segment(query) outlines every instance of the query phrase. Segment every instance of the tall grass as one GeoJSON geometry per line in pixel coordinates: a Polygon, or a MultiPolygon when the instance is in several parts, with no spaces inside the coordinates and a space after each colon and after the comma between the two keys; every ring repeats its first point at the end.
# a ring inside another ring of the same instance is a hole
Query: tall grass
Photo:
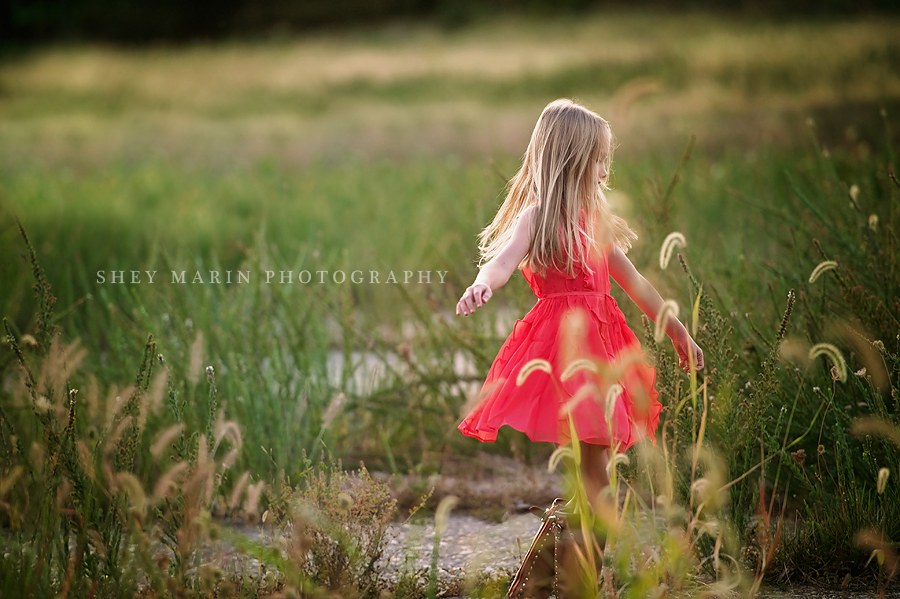
{"type": "Polygon", "coordinates": [[[208,368],[209,406],[205,430],[187,426],[181,417],[184,405],[168,378],[164,360],[151,336],[147,340],[133,383],[121,391],[115,387],[103,394],[95,377],[88,379],[78,372],[86,353],[76,342],[64,346],[53,332],[53,299],[24,229],[22,235],[35,279],[36,297],[41,308],[35,335],[16,336],[5,319],[7,344],[16,360],[20,375],[2,410],[3,521],[9,532],[4,538],[5,556],[0,580],[4,594],[19,596],[133,596],[146,587],[161,595],[167,587],[194,588],[198,581],[188,570],[199,565],[197,551],[206,534],[200,515],[208,512],[241,446],[241,434],[233,422],[225,421],[216,408],[214,371],[208,368]],[[153,440],[145,434],[147,422],[159,418],[167,395],[175,424],[153,440]],[[135,472],[153,476],[153,490],[136,476],[135,472]],[[152,453],[158,469],[141,462],[152,453]],[[229,444],[232,449],[224,457],[220,455],[229,444]]]}
{"type": "MultiPolygon", "coordinates": [[[[884,500],[884,486],[878,483],[883,468],[892,471],[900,461],[900,446],[882,431],[896,431],[900,423],[900,405],[898,401],[900,334],[900,284],[895,247],[900,191],[891,167],[816,146],[817,157],[803,179],[791,177],[798,219],[793,258],[811,272],[803,284],[799,306],[806,324],[799,346],[824,340],[834,344],[834,358],[810,361],[817,352],[800,353],[800,362],[783,384],[787,393],[795,393],[802,405],[822,404],[821,417],[813,419],[816,435],[808,440],[801,455],[783,456],[784,465],[792,472],[792,479],[807,494],[801,512],[805,525],[783,556],[789,564],[805,563],[806,567],[790,571],[799,579],[819,578],[846,583],[867,570],[870,547],[846,531],[877,530],[881,539],[898,539],[900,524],[894,504],[884,500]],[[818,268],[829,261],[836,263],[830,271],[818,268]],[[811,461],[816,460],[804,469],[804,459],[811,461]],[[880,429],[866,423],[880,422],[880,429]]],[[[887,158],[896,159],[888,136],[887,158]]]]}
{"type": "Polygon", "coordinates": [[[16,336],[4,318],[7,345],[17,361],[20,378],[0,408],[0,520],[5,528],[0,590],[4,595],[36,597],[232,596],[237,597],[269,596],[276,591],[313,596],[379,596],[384,584],[374,568],[384,552],[387,526],[395,512],[386,484],[369,477],[364,467],[353,482],[337,462],[322,466],[304,458],[296,488],[284,474],[275,486],[246,470],[237,477],[233,472],[245,439],[237,422],[225,419],[219,404],[215,367],[204,365],[201,335],[193,345],[185,381],[180,385],[152,336],[147,339],[134,382],[122,390],[114,386],[103,394],[95,377],[79,372],[87,352],[77,341],[63,346],[53,326],[53,298],[26,232],[19,227],[32,269],[39,312],[35,335],[16,336]],[[288,532],[278,537],[288,556],[213,523],[212,516],[238,516],[253,524],[268,518],[288,532]],[[260,561],[256,572],[243,565],[227,573],[219,552],[211,552],[223,534],[235,547],[260,561]],[[268,488],[267,508],[261,517],[261,497],[268,488]]]}

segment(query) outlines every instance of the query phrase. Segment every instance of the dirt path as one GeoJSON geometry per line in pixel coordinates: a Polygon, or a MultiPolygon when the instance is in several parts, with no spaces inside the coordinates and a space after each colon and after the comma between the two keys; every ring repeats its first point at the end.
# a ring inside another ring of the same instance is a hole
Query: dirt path
{"type": "MultiPolygon", "coordinates": [[[[470,586],[477,577],[501,579],[514,574],[540,523],[537,517],[529,513],[510,515],[505,521],[498,523],[488,522],[471,516],[451,515],[448,520],[446,532],[441,538],[438,553],[438,596],[459,599],[465,596],[464,589],[470,586]]],[[[420,524],[393,524],[389,530],[391,538],[381,564],[382,577],[389,583],[396,583],[402,575],[414,577],[423,588],[428,584],[431,562],[434,550],[434,519],[429,517],[420,524]]],[[[806,587],[777,589],[764,587],[757,596],[763,599],[867,599],[877,597],[877,592],[847,591],[806,587]]],[[[256,570],[256,561],[237,558],[232,565],[242,564],[245,572],[256,570]]],[[[242,529],[240,531],[258,539],[262,537],[259,529],[242,529]]],[[[900,590],[891,590],[884,596],[893,599],[900,599],[900,590]]]]}
{"type": "MultiPolygon", "coordinates": [[[[545,506],[562,494],[559,473],[548,473],[545,466],[526,467],[520,462],[507,458],[485,456],[479,459],[477,468],[470,464],[445,464],[441,476],[429,480],[429,487],[433,487],[432,501],[437,502],[450,494],[460,498],[456,510],[451,513],[437,551],[438,596],[461,598],[476,578],[502,580],[514,574],[540,525],[540,519],[525,510],[532,505],[545,506]]],[[[416,523],[394,523],[388,530],[389,541],[378,569],[386,583],[395,583],[403,577],[415,579],[422,589],[428,584],[435,547],[434,517],[420,518],[416,523]]],[[[878,596],[873,593],[805,588],[763,589],[758,596],[767,599],[859,599],[878,596]]],[[[226,550],[217,561],[250,572],[258,571],[258,563],[238,556],[226,550]]],[[[393,491],[403,507],[403,496],[416,481],[394,480],[393,491]]],[[[237,529],[253,538],[267,540],[259,526],[237,529]]],[[[887,593],[886,597],[900,599],[899,590],[887,593]]]]}
{"type": "MultiPolygon", "coordinates": [[[[450,516],[445,534],[441,537],[437,557],[439,580],[448,586],[454,581],[481,574],[492,578],[514,574],[535,533],[540,525],[540,519],[529,513],[513,515],[502,523],[491,523],[469,516],[450,516]]],[[[430,519],[423,524],[397,524],[392,526],[391,532],[393,537],[386,551],[384,577],[395,582],[402,573],[428,572],[434,553],[434,520],[430,519]]]]}

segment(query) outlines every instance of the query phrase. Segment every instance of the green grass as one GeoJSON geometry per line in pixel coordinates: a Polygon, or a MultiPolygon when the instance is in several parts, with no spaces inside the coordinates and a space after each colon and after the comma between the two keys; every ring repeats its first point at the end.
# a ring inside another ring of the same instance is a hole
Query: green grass
{"type": "MultiPolygon", "coordinates": [[[[340,391],[324,381],[328,350],[394,352],[403,340],[403,324],[429,318],[413,310],[449,315],[457,296],[473,276],[475,236],[502,191],[502,180],[486,165],[422,161],[408,164],[385,163],[325,166],[301,176],[265,165],[242,172],[199,173],[154,163],[78,175],[35,169],[6,178],[4,188],[32,236],[59,301],[60,325],[81,337],[93,364],[108,382],[126,380],[147,333],[153,333],[175,369],[189,364],[189,351],[198,331],[204,334],[210,363],[229,369],[219,382],[256,448],[267,438],[277,441],[279,467],[296,461],[298,439],[318,433],[310,419],[315,409],[303,415],[305,433],[279,414],[294,412],[301,390],[309,387],[319,407],[340,391]],[[252,271],[250,285],[172,284],[171,270],[186,271],[189,282],[199,270],[206,281],[210,270],[252,271]],[[366,271],[365,284],[296,284],[298,272],[336,269],[366,271]],[[402,278],[405,270],[449,271],[443,286],[433,272],[431,285],[407,285],[414,298],[407,301],[398,285],[384,283],[390,270],[402,278]],[[112,284],[112,271],[124,270],[128,281],[131,271],[158,271],[153,284],[112,284]],[[292,286],[277,284],[282,270],[295,272],[292,286]],[[275,284],[265,285],[264,270],[276,270],[275,284]],[[378,270],[382,285],[370,284],[369,270],[378,270]],[[104,271],[105,284],[99,284],[96,271],[104,271]],[[321,315],[331,315],[331,330],[321,315]]],[[[668,222],[641,217],[639,195],[632,210],[642,237],[632,254],[635,264],[669,296],[683,284],[658,270],[656,252],[661,239],[671,230],[681,230],[690,241],[686,253],[704,278],[731,280],[719,293],[740,313],[760,310],[763,323],[781,309],[764,288],[753,281],[777,249],[757,246],[754,230],[762,225],[764,214],[751,210],[734,220],[735,211],[746,206],[727,191],[734,185],[752,197],[761,196],[777,184],[785,157],[755,162],[731,161],[721,181],[701,177],[712,168],[709,159],[695,154],[683,175],[668,222]],[[722,237],[719,223],[729,218],[738,234],[722,237]],[[689,215],[680,204],[690,198],[694,208],[689,215]],[[732,276],[743,265],[749,269],[744,277],[732,276]]],[[[7,297],[6,312],[20,330],[27,331],[31,310],[26,303],[29,271],[19,260],[7,265],[14,292],[7,297]]],[[[472,322],[457,323],[490,335],[483,345],[469,348],[483,372],[502,340],[503,330],[484,330],[499,313],[488,310],[472,322]]],[[[622,162],[616,168],[616,190],[641,189],[658,166],[649,159],[641,166],[622,162]]],[[[528,309],[531,295],[520,276],[497,297],[517,315],[528,309]]],[[[449,432],[459,404],[452,404],[434,429],[441,442],[420,449],[440,453],[449,432]]],[[[444,352],[437,342],[459,343],[436,330],[420,342],[422,351],[444,352]]],[[[620,298],[636,324],[636,313],[626,298],[620,298]]],[[[252,464],[259,469],[271,462],[261,455],[252,464]]],[[[781,281],[777,295],[782,296],[788,283],[781,281]]],[[[362,442],[382,449],[381,440],[362,442]]],[[[17,243],[11,231],[7,233],[10,246],[17,243]]],[[[380,417],[392,419],[387,406],[380,417]]],[[[399,388],[394,402],[407,393],[399,388]]]]}

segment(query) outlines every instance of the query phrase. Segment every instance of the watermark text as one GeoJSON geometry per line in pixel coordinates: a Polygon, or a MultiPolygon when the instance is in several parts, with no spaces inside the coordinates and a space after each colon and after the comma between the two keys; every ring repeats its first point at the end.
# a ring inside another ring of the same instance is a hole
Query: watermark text
{"type": "Polygon", "coordinates": [[[323,284],[366,284],[370,285],[391,284],[443,284],[449,271],[443,270],[356,270],[340,270],[266,270],[256,273],[250,270],[203,271],[171,270],[171,278],[157,277],[158,270],[101,270],[96,272],[96,284],[154,284],[155,280],[167,281],[171,284],[183,285],[200,284],[250,284],[256,282],[269,285],[274,284],[308,285],[323,284]]]}

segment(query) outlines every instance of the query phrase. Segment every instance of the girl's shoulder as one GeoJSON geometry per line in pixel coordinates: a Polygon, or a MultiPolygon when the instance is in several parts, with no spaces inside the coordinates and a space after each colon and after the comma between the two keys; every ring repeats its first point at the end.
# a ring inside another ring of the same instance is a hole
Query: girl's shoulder
{"type": "Polygon", "coordinates": [[[516,220],[513,226],[514,230],[512,235],[523,235],[530,239],[532,233],[534,229],[534,223],[539,216],[537,205],[532,204],[522,209],[516,217],[516,220]]]}
{"type": "Polygon", "coordinates": [[[530,224],[538,216],[539,210],[539,206],[536,204],[532,204],[525,207],[519,212],[518,219],[525,222],[525,223],[530,224]]]}
{"type": "Polygon", "coordinates": [[[522,209],[516,216],[511,228],[513,237],[520,236],[525,236],[530,238],[531,232],[533,229],[533,223],[537,217],[536,205],[531,205],[522,209]]]}

